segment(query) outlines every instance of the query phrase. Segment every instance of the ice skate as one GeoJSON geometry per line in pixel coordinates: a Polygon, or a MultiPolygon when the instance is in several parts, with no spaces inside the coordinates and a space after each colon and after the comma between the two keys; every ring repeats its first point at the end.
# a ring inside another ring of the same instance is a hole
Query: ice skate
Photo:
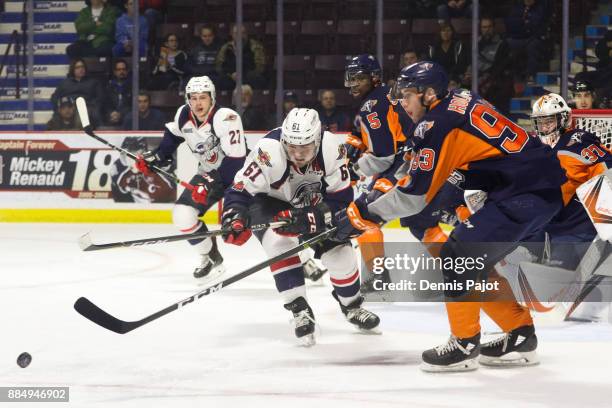
{"type": "Polygon", "coordinates": [[[349,305],[345,306],[340,303],[341,309],[347,320],[361,331],[367,334],[382,334],[378,328],[381,319],[375,314],[361,307],[364,298],[360,297],[349,305]]]}
{"type": "Polygon", "coordinates": [[[293,321],[295,325],[295,334],[301,344],[307,347],[313,346],[316,342],[314,335],[315,325],[314,315],[312,310],[305,299],[301,296],[289,303],[284,305],[284,308],[292,312],[294,317],[293,321]]]}
{"type": "Polygon", "coordinates": [[[535,334],[535,329],[533,325],[528,325],[517,328],[490,342],[483,344],[480,351],[481,355],[479,361],[482,365],[498,367],[507,367],[537,365],[539,361],[536,351],[537,345],[537,338],[535,334]]]}
{"type": "Polygon", "coordinates": [[[194,269],[193,275],[194,277],[202,280],[203,282],[212,280],[220,276],[225,270],[223,263],[223,258],[219,252],[215,241],[213,241],[213,246],[208,254],[201,254],[201,264],[194,269]]]}
{"type": "Polygon", "coordinates": [[[451,335],[445,344],[427,350],[422,353],[423,363],[420,365],[422,370],[428,372],[449,372],[470,371],[478,369],[476,358],[480,351],[480,333],[472,337],[461,339],[451,335]]]}

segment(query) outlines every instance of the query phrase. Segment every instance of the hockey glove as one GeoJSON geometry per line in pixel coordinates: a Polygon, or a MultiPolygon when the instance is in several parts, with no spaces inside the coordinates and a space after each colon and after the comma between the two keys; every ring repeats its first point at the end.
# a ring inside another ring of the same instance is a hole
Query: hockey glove
{"type": "Polygon", "coordinates": [[[212,188],[215,181],[212,177],[207,174],[202,174],[202,182],[195,185],[192,191],[192,200],[196,203],[205,205],[207,202],[207,198],[212,188]]]}
{"type": "Polygon", "coordinates": [[[345,146],[347,151],[347,158],[351,163],[356,161],[366,149],[366,146],[360,138],[354,135],[348,135],[345,146]]]}
{"type": "Polygon", "coordinates": [[[250,229],[250,220],[246,208],[242,207],[226,208],[222,216],[222,229],[226,231],[222,235],[224,242],[235,245],[241,246],[251,237],[252,233],[250,229]]]}
{"type": "Polygon", "coordinates": [[[332,226],[332,213],[328,206],[323,202],[313,207],[297,208],[281,211],[274,216],[274,221],[284,221],[288,224],[273,230],[279,234],[286,236],[297,236],[307,234],[312,234],[323,231],[332,226]]]}
{"type": "Polygon", "coordinates": [[[137,170],[147,176],[151,176],[152,171],[150,166],[154,166],[160,168],[169,167],[172,163],[172,159],[162,159],[159,154],[151,151],[147,151],[142,154],[137,156],[135,166],[137,170]]]}
{"type": "Polygon", "coordinates": [[[345,241],[359,236],[364,232],[369,229],[379,228],[383,221],[380,217],[369,213],[367,209],[367,203],[361,200],[357,200],[349,204],[347,208],[342,210],[335,214],[335,225],[337,228],[335,235],[332,239],[338,241],[345,241]]]}

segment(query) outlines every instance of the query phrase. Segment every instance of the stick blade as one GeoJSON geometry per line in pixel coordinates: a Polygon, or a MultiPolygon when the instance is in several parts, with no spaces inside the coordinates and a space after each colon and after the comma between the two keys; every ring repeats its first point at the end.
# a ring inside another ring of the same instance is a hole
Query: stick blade
{"type": "Polygon", "coordinates": [[[78,240],[78,244],[81,250],[84,251],[90,251],[95,246],[92,241],[91,236],[89,232],[87,232],[87,233],[81,236],[78,240]]]}
{"type": "Polygon", "coordinates": [[[109,330],[119,334],[124,334],[134,329],[128,324],[130,323],[118,319],[101,309],[91,301],[84,297],[80,297],[74,304],[74,309],[84,317],[96,324],[109,330]]]}
{"type": "Polygon", "coordinates": [[[84,129],[86,129],[90,127],[90,122],[87,109],[86,103],[84,98],[83,97],[79,97],[76,99],[76,103],[77,109],[81,123],[84,129]]]}

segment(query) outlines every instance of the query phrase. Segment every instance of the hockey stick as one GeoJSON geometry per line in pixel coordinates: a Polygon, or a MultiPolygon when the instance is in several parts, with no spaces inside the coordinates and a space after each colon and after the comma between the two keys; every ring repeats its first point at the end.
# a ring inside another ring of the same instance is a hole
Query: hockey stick
{"type": "Polygon", "coordinates": [[[255,273],[256,272],[288,257],[294,255],[311,246],[325,239],[335,231],[337,227],[333,227],[298,245],[278,255],[253,266],[238,274],[206,288],[193,295],[188,297],[165,308],[142,319],[135,321],[123,321],[107,313],[85,297],[81,297],[75,302],[74,307],[77,312],[94,323],[116,333],[124,334],[153,321],[203,297],[220,290],[255,273]]]}
{"type": "MultiPolygon", "coordinates": [[[[77,110],[84,130],[86,134],[109,147],[125,154],[129,157],[136,161],[139,160],[137,156],[131,152],[115,145],[102,138],[94,133],[90,123],[85,100],[81,97],[78,97],[76,101],[77,110]]],[[[175,175],[162,169],[154,165],[148,164],[149,168],[157,173],[162,175],[172,180],[176,183],[191,191],[194,191],[194,186],[180,179],[175,175]]]]}
{"type": "MultiPolygon", "coordinates": [[[[220,230],[205,231],[189,234],[182,234],[158,237],[134,240],[100,244],[93,243],[89,232],[80,237],[78,241],[79,247],[84,251],[93,251],[116,248],[123,247],[128,247],[148,245],[185,240],[212,237],[221,235],[227,230],[219,229],[220,230]]],[[[282,220],[281,222],[275,222],[252,225],[249,229],[256,231],[271,228],[277,228],[287,224],[282,220]]]]}

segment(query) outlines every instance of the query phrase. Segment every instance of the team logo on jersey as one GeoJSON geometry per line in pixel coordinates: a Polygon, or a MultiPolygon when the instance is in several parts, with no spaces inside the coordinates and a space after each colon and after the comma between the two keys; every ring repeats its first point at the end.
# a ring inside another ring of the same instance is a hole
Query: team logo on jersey
{"type": "Polygon", "coordinates": [[[222,120],[225,121],[234,121],[236,120],[238,116],[235,114],[229,114],[222,120]]]}
{"type": "Polygon", "coordinates": [[[185,128],[184,128],[182,132],[185,133],[193,133],[193,128],[189,127],[185,128]]]}
{"type": "Polygon", "coordinates": [[[245,183],[241,181],[237,183],[235,183],[232,185],[232,189],[238,192],[242,192],[243,191],[245,186],[244,184],[245,183]]]}
{"type": "Polygon", "coordinates": [[[258,148],[258,154],[256,158],[257,162],[261,164],[261,165],[265,165],[269,167],[272,167],[271,161],[270,163],[271,158],[270,154],[268,152],[264,151],[260,148],[258,148]]]}
{"type": "Polygon", "coordinates": [[[360,110],[360,111],[365,112],[371,112],[374,107],[377,103],[378,101],[373,99],[365,102],[363,104],[360,110]]]}
{"type": "Polygon", "coordinates": [[[573,145],[577,143],[582,143],[582,137],[584,133],[582,132],[577,132],[572,135],[570,140],[567,145],[568,147],[573,145]]]}
{"type": "Polygon", "coordinates": [[[425,135],[426,132],[431,129],[434,125],[435,121],[424,121],[420,123],[419,123],[414,132],[414,136],[418,138],[424,139],[425,135]]]}
{"type": "Polygon", "coordinates": [[[345,144],[340,144],[338,147],[338,157],[335,159],[338,160],[346,158],[347,154],[347,150],[345,144]]]}
{"type": "Polygon", "coordinates": [[[455,169],[452,173],[448,176],[447,181],[456,186],[460,188],[463,188],[461,187],[465,181],[465,176],[459,171],[455,169]]]}
{"type": "Polygon", "coordinates": [[[314,206],[321,202],[323,197],[321,191],[322,183],[319,181],[299,185],[290,201],[291,205],[297,208],[301,208],[310,206],[314,206]]]}

